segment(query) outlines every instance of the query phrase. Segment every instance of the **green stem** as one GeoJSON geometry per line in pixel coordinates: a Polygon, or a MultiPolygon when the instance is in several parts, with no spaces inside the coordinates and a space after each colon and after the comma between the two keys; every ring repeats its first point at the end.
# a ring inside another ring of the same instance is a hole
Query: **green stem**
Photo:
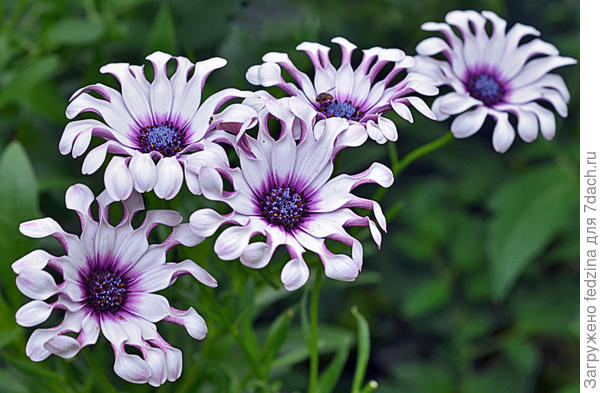
{"type": "Polygon", "coordinates": [[[264,380],[267,378],[262,371],[262,368],[258,360],[249,348],[244,339],[239,333],[236,326],[231,325],[230,330],[234,338],[244,353],[247,359],[250,361],[253,372],[259,379],[264,380]]]}
{"type": "Polygon", "coordinates": [[[243,338],[239,333],[237,327],[230,319],[216,299],[211,291],[206,291],[205,289],[206,298],[221,320],[221,324],[225,325],[226,329],[231,333],[238,345],[250,363],[253,373],[262,380],[266,378],[261,370],[260,363],[246,344],[245,340],[243,338]]]}
{"type": "Polygon", "coordinates": [[[104,387],[104,391],[112,393],[118,393],[117,389],[114,387],[104,373],[103,369],[99,366],[89,348],[82,351],[93,372],[99,380],[99,381],[104,387]]]}
{"type": "MultiPolygon", "coordinates": [[[[410,152],[400,160],[398,162],[397,154],[394,144],[390,144],[390,157],[392,164],[392,170],[394,177],[398,176],[401,172],[413,162],[419,158],[441,148],[448,143],[454,138],[451,132],[447,132],[446,134],[428,143],[418,147],[410,152]]],[[[374,199],[378,201],[384,196],[388,189],[380,188],[375,194],[374,199]]]]}
{"type": "Polygon", "coordinates": [[[318,311],[320,292],[322,284],[322,272],[319,268],[317,272],[312,292],[310,308],[310,339],[309,344],[310,362],[309,393],[316,393],[318,375],[318,363],[319,359],[318,342],[318,311]]]}
{"type": "Polygon", "coordinates": [[[440,148],[444,146],[454,138],[451,132],[447,132],[447,133],[435,140],[419,147],[410,152],[399,161],[392,169],[394,176],[398,175],[402,171],[415,160],[440,148]]]}
{"type": "Polygon", "coordinates": [[[364,387],[360,393],[372,393],[376,388],[377,390],[378,385],[376,381],[371,381],[366,385],[364,387]]]}

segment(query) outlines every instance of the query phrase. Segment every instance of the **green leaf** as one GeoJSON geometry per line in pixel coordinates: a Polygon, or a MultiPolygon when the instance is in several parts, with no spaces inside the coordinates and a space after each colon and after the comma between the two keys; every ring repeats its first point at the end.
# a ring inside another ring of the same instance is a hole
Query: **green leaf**
{"type": "Polygon", "coordinates": [[[356,366],[352,386],[352,393],[359,393],[364,379],[369,358],[370,346],[370,339],[369,328],[367,320],[361,315],[356,307],[352,307],[351,311],[357,322],[358,334],[358,349],[356,366]]]}
{"type": "Polygon", "coordinates": [[[267,374],[274,358],[276,357],[288,334],[293,314],[293,310],[286,310],[277,318],[270,328],[262,355],[262,361],[267,374]]]}
{"type": "Polygon", "coordinates": [[[64,382],[66,381],[66,377],[60,373],[54,371],[47,367],[47,365],[33,362],[29,359],[25,359],[17,358],[4,352],[3,351],[2,356],[6,361],[22,371],[22,372],[31,377],[35,376],[64,382]]]}
{"type": "MultiPolygon", "coordinates": [[[[307,360],[309,356],[309,352],[303,332],[299,329],[292,328],[286,341],[282,347],[280,356],[273,361],[272,368],[275,370],[289,367],[296,364],[307,360]]],[[[350,331],[333,326],[321,323],[319,326],[319,332],[318,349],[320,355],[336,352],[341,345],[352,345],[354,341],[353,335],[350,331]]]]}
{"type": "Polygon", "coordinates": [[[520,338],[509,338],[504,344],[504,352],[507,357],[514,365],[520,369],[530,373],[534,372],[539,365],[541,360],[540,354],[535,346],[527,340],[520,338]]]}
{"type": "Polygon", "coordinates": [[[104,21],[100,19],[87,20],[78,18],[65,18],[58,21],[50,27],[46,34],[47,41],[51,46],[70,45],[88,45],[97,41],[103,36],[106,27],[104,21]]]}
{"type": "Polygon", "coordinates": [[[49,79],[59,65],[58,57],[52,55],[39,58],[22,66],[18,74],[6,85],[0,91],[0,107],[10,102],[21,102],[23,96],[34,88],[40,83],[49,79]]]}
{"type": "Polygon", "coordinates": [[[22,328],[19,327],[14,329],[8,330],[4,330],[0,331],[0,349],[4,348],[7,345],[11,343],[19,337],[24,331],[22,328]]]}
{"type": "Polygon", "coordinates": [[[402,303],[402,309],[404,314],[410,318],[418,318],[434,310],[447,302],[451,294],[450,280],[442,274],[430,279],[421,281],[411,290],[406,293],[402,303]]]}
{"type": "Polygon", "coordinates": [[[452,393],[456,392],[455,384],[450,376],[450,374],[444,367],[443,363],[435,363],[431,361],[426,362],[414,361],[399,362],[398,367],[393,370],[393,374],[398,381],[399,385],[395,391],[399,392],[422,393],[452,393]]]}
{"type": "Polygon", "coordinates": [[[160,8],[157,13],[152,26],[148,35],[147,50],[148,53],[159,50],[170,53],[177,51],[176,36],[172,13],[168,4],[164,3],[160,8]]]}
{"type": "Polygon", "coordinates": [[[487,244],[487,249],[491,264],[492,290],[493,296],[497,299],[502,299],[528,263],[540,254],[549,243],[572,218],[576,210],[578,189],[576,179],[560,168],[553,166],[534,170],[503,185],[491,200],[491,208],[493,212],[493,218],[490,223],[487,244]]]}
{"type": "Polygon", "coordinates": [[[571,384],[562,388],[557,392],[559,393],[579,393],[580,391],[580,389],[579,384],[575,383],[571,384]]]}
{"type": "Polygon", "coordinates": [[[317,389],[317,393],[331,393],[336,386],[348,358],[350,350],[350,346],[345,343],[340,346],[340,347],[326,369],[319,378],[317,389]]]}
{"type": "Polygon", "coordinates": [[[10,268],[11,262],[25,254],[32,246],[32,240],[20,234],[18,228],[21,222],[40,216],[37,183],[33,169],[25,151],[19,142],[14,141],[6,148],[0,158],[0,228],[4,228],[0,240],[0,254],[5,262],[0,265],[0,272],[2,280],[10,299],[14,305],[20,302],[21,296],[15,287],[15,277],[10,268]]]}
{"type": "Polygon", "coordinates": [[[2,382],[2,392],[11,393],[26,393],[30,392],[26,385],[13,373],[7,370],[0,369],[0,379],[2,382]]]}

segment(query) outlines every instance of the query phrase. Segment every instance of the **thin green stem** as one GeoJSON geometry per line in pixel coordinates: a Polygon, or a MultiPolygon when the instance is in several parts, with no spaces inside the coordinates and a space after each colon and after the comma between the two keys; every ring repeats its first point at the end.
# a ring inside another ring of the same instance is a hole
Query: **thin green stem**
{"type": "Polygon", "coordinates": [[[318,311],[320,292],[322,284],[322,272],[319,268],[317,271],[312,293],[310,307],[310,335],[309,346],[310,360],[309,393],[314,393],[316,392],[318,377],[318,364],[319,360],[318,341],[318,311]]]}
{"type": "Polygon", "coordinates": [[[89,348],[82,351],[94,374],[102,385],[103,385],[106,392],[114,393],[118,393],[117,389],[114,387],[104,373],[103,369],[100,366],[96,361],[94,357],[89,348]]]}
{"type": "Polygon", "coordinates": [[[240,335],[237,327],[230,319],[216,299],[211,291],[205,291],[207,300],[208,300],[211,306],[220,318],[221,322],[232,335],[236,341],[246,357],[250,362],[253,373],[261,379],[265,379],[266,377],[261,370],[260,363],[246,344],[246,343],[242,336],[240,335]]]}
{"type": "MultiPolygon", "coordinates": [[[[448,132],[442,136],[428,143],[418,147],[410,152],[400,160],[398,162],[397,154],[394,144],[390,144],[390,157],[392,164],[392,171],[395,178],[398,175],[413,162],[419,158],[439,149],[448,143],[453,139],[452,133],[448,132]]],[[[381,188],[375,193],[374,199],[378,201],[387,193],[387,189],[381,188]]]]}
{"type": "Polygon", "coordinates": [[[414,161],[419,158],[436,150],[444,146],[454,138],[451,132],[447,132],[447,133],[435,140],[419,147],[410,152],[399,161],[398,164],[393,167],[392,170],[395,176],[401,172],[409,165],[414,161]]]}
{"type": "Polygon", "coordinates": [[[231,325],[230,330],[231,333],[238,344],[251,364],[251,367],[254,373],[259,379],[264,380],[267,378],[262,371],[262,368],[258,360],[249,348],[244,339],[239,333],[236,326],[231,325]]]}
{"type": "Polygon", "coordinates": [[[281,287],[270,275],[266,268],[264,268],[258,270],[264,281],[272,288],[277,290],[281,289],[281,287]]]}
{"type": "Polygon", "coordinates": [[[366,385],[364,387],[360,392],[361,393],[371,393],[377,389],[378,385],[378,383],[377,382],[372,380],[366,385]]]}

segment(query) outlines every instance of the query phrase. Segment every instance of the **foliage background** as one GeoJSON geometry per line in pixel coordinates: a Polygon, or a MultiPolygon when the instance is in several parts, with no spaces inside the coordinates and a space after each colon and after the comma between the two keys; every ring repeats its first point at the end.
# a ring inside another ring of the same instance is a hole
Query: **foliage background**
{"type": "MultiPolygon", "coordinates": [[[[371,325],[371,354],[366,377],[380,382],[378,392],[443,393],[574,393],[578,391],[578,225],[577,212],[579,93],[578,65],[561,71],[572,93],[569,119],[557,121],[557,137],[550,143],[539,138],[530,145],[518,140],[504,156],[492,152],[490,127],[467,140],[455,140],[436,153],[418,161],[401,174],[382,202],[392,220],[380,251],[367,244],[364,271],[354,284],[325,281],[321,298],[319,346],[323,370],[330,360],[344,367],[335,392],[348,392],[355,366],[356,322],[349,309],[355,304],[371,325]]],[[[440,21],[449,9],[492,9],[510,21],[534,25],[565,55],[579,58],[578,1],[456,0],[285,1],[269,0],[232,1],[54,0],[36,1],[0,1],[0,240],[2,298],[0,304],[0,392],[107,392],[107,377],[119,392],[151,392],[150,386],[132,386],[112,374],[112,352],[104,339],[71,361],[54,358],[35,364],[26,358],[23,347],[30,332],[14,324],[14,312],[26,300],[16,289],[10,264],[29,250],[43,246],[58,251],[56,243],[28,240],[17,232],[18,222],[43,216],[55,217],[69,230],[78,230],[75,215],[64,208],[64,192],[71,183],[85,182],[97,193],[102,189],[102,175],[81,176],[81,159],[60,156],[57,147],[66,119],[63,113],[69,96],[81,86],[99,81],[115,86],[115,80],[98,73],[99,66],[113,61],[140,64],[150,51],[160,49],[198,60],[217,55],[229,59],[229,65],[209,77],[207,92],[230,86],[251,89],[244,79],[245,70],[268,51],[294,52],[296,44],[307,39],[325,43],[341,34],[360,46],[398,47],[413,55],[415,45],[427,35],[418,28],[426,20],[440,21]]],[[[175,306],[195,305],[209,322],[209,337],[198,344],[179,327],[159,326],[169,340],[184,350],[184,374],[178,382],[164,385],[160,392],[304,391],[308,374],[307,352],[300,321],[303,290],[291,293],[268,286],[268,280],[277,283],[282,259],[268,267],[265,274],[216,260],[210,240],[193,249],[178,251],[209,269],[221,283],[217,291],[202,290],[185,278],[167,291],[175,306]],[[263,368],[262,375],[253,372],[236,339],[248,347],[263,368]]],[[[448,131],[449,122],[435,123],[417,115],[413,126],[396,118],[401,137],[394,147],[400,156],[448,131]]],[[[362,171],[373,160],[388,162],[388,147],[370,143],[341,157],[340,168],[362,171]]],[[[206,202],[185,194],[172,203],[186,217],[206,202]]],[[[309,67],[305,57],[295,52],[291,58],[309,67]]],[[[149,199],[150,207],[160,207],[160,201],[149,199]]]]}

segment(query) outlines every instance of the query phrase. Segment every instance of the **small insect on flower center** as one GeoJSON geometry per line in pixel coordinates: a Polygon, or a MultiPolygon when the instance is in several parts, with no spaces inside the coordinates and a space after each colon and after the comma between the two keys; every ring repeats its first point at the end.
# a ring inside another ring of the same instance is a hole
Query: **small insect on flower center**
{"type": "Polygon", "coordinates": [[[504,92],[503,85],[493,76],[486,73],[480,73],[470,76],[466,84],[467,89],[472,97],[480,100],[487,106],[492,106],[502,101],[504,96],[504,92]]]}
{"type": "Polygon", "coordinates": [[[160,152],[162,155],[167,157],[174,156],[184,148],[184,132],[167,121],[159,125],[148,126],[141,129],[139,135],[138,139],[142,150],[147,153],[154,151],[160,152]]]}
{"type": "Polygon", "coordinates": [[[94,271],[86,278],[85,283],[87,295],[87,301],[89,306],[96,311],[101,313],[106,312],[114,313],[119,310],[125,301],[127,296],[127,288],[126,281],[122,276],[110,271],[94,271]]]}
{"type": "Polygon", "coordinates": [[[338,101],[331,95],[327,93],[321,93],[316,98],[318,109],[326,118],[335,117],[346,118],[344,119],[359,121],[362,116],[362,112],[358,110],[358,108],[354,106],[347,101],[343,102],[338,101]]]}
{"type": "Polygon", "coordinates": [[[281,226],[288,230],[294,229],[301,221],[307,213],[307,209],[306,202],[302,195],[296,191],[293,187],[275,187],[266,193],[261,202],[262,213],[269,223],[281,226]]]}

